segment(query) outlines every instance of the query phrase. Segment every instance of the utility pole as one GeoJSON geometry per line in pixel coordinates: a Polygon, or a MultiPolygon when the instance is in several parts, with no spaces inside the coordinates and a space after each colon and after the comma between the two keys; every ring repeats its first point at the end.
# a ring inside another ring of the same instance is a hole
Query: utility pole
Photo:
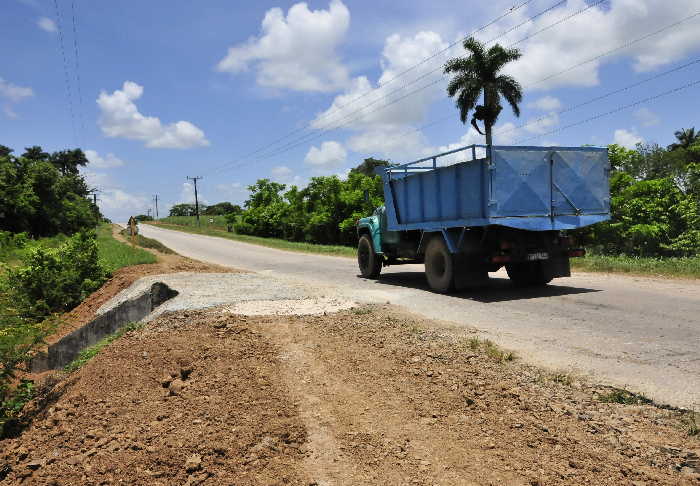
{"type": "Polygon", "coordinates": [[[155,207],[155,219],[157,220],[159,216],[158,215],[158,194],[156,194],[154,195],[155,207]]]}
{"type": "Polygon", "coordinates": [[[198,202],[197,181],[203,178],[200,176],[191,177],[187,176],[186,179],[194,181],[195,206],[196,218],[197,222],[197,226],[200,226],[200,222],[199,207],[198,202]]]}
{"type": "Polygon", "coordinates": [[[152,209],[151,208],[147,208],[147,214],[150,218],[152,211],[152,209]]]}

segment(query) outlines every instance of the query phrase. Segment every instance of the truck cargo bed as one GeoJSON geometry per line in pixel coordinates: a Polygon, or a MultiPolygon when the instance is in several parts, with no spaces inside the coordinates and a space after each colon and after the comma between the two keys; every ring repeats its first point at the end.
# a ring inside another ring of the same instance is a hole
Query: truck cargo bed
{"type": "Polygon", "coordinates": [[[607,149],[594,147],[526,147],[494,146],[491,150],[491,158],[478,158],[477,154],[484,146],[472,145],[402,165],[379,169],[384,186],[388,230],[425,230],[432,231],[455,227],[498,225],[537,231],[573,229],[610,219],[609,181],[609,165],[607,149]],[[463,160],[450,165],[440,166],[447,156],[463,160]]]}

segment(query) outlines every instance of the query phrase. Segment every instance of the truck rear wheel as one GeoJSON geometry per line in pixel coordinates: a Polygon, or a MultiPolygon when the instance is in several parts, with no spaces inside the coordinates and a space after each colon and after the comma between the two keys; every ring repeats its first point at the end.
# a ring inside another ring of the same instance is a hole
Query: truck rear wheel
{"type": "Polygon", "coordinates": [[[524,262],[520,263],[506,264],[506,270],[509,277],[516,286],[540,286],[548,284],[552,279],[546,271],[546,262],[537,261],[533,262],[524,262]]]}
{"type": "Polygon", "coordinates": [[[362,277],[372,279],[377,279],[381,271],[381,260],[374,250],[372,242],[369,236],[365,234],[361,236],[358,245],[358,263],[362,277]]]}
{"type": "Polygon", "coordinates": [[[437,292],[446,293],[453,291],[455,288],[455,261],[452,254],[449,251],[442,237],[434,237],[429,242],[426,248],[425,255],[425,274],[431,289],[437,292]]]}

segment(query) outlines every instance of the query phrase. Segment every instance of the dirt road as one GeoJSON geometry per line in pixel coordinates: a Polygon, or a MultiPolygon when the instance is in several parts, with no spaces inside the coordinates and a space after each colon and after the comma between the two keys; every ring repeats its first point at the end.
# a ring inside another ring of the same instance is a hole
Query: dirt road
{"type": "Polygon", "coordinates": [[[505,356],[498,349],[476,340],[466,329],[407,315],[390,306],[364,306],[334,314],[311,316],[241,316],[224,308],[166,314],[117,340],[81,369],[32,402],[26,413],[34,418],[21,436],[0,442],[0,484],[57,485],[306,485],[433,485],[528,486],[593,484],[643,486],[700,484],[700,438],[689,434],[682,414],[645,405],[621,405],[600,399],[611,391],[549,375],[505,356]]]}
{"type": "Polygon", "coordinates": [[[531,362],[593,375],[599,380],[635,390],[662,402],[685,407],[700,409],[700,286],[699,282],[597,274],[578,274],[570,278],[556,280],[548,288],[521,290],[512,288],[505,274],[493,274],[489,287],[473,292],[447,296],[434,294],[428,290],[420,265],[401,266],[385,269],[379,281],[369,281],[359,278],[355,261],[351,259],[288,252],[211,237],[190,234],[142,225],[143,235],[158,239],[180,254],[208,262],[251,270],[320,289],[324,292],[365,302],[392,303],[429,318],[448,320],[466,326],[473,326],[502,345],[517,351],[519,355],[531,362]]]}

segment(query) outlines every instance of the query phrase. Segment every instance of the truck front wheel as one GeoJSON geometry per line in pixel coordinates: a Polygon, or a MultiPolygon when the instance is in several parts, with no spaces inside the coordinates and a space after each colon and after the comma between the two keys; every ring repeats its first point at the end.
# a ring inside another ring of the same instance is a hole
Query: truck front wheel
{"type": "Polygon", "coordinates": [[[360,237],[358,248],[358,263],[362,277],[372,279],[377,279],[381,271],[381,265],[382,263],[380,257],[375,253],[372,242],[369,236],[365,234],[360,237]]]}
{"type": "Polygon", "coordinates": [[[433,237],[429,242],[426,248],[425,255],[425,274],[431,289],[440,293],[447,293],[455,290],[455,262],[442,237],[433,237]]]}
{"type": "Polygon", "coordinates": [[[553,279],[545,269],[546,262],[537,261],[533,262],[524,262],[520,263],[506,264],[506,270],[509,277],[516,286],[539,286],[548,284],[553,279]]]}

